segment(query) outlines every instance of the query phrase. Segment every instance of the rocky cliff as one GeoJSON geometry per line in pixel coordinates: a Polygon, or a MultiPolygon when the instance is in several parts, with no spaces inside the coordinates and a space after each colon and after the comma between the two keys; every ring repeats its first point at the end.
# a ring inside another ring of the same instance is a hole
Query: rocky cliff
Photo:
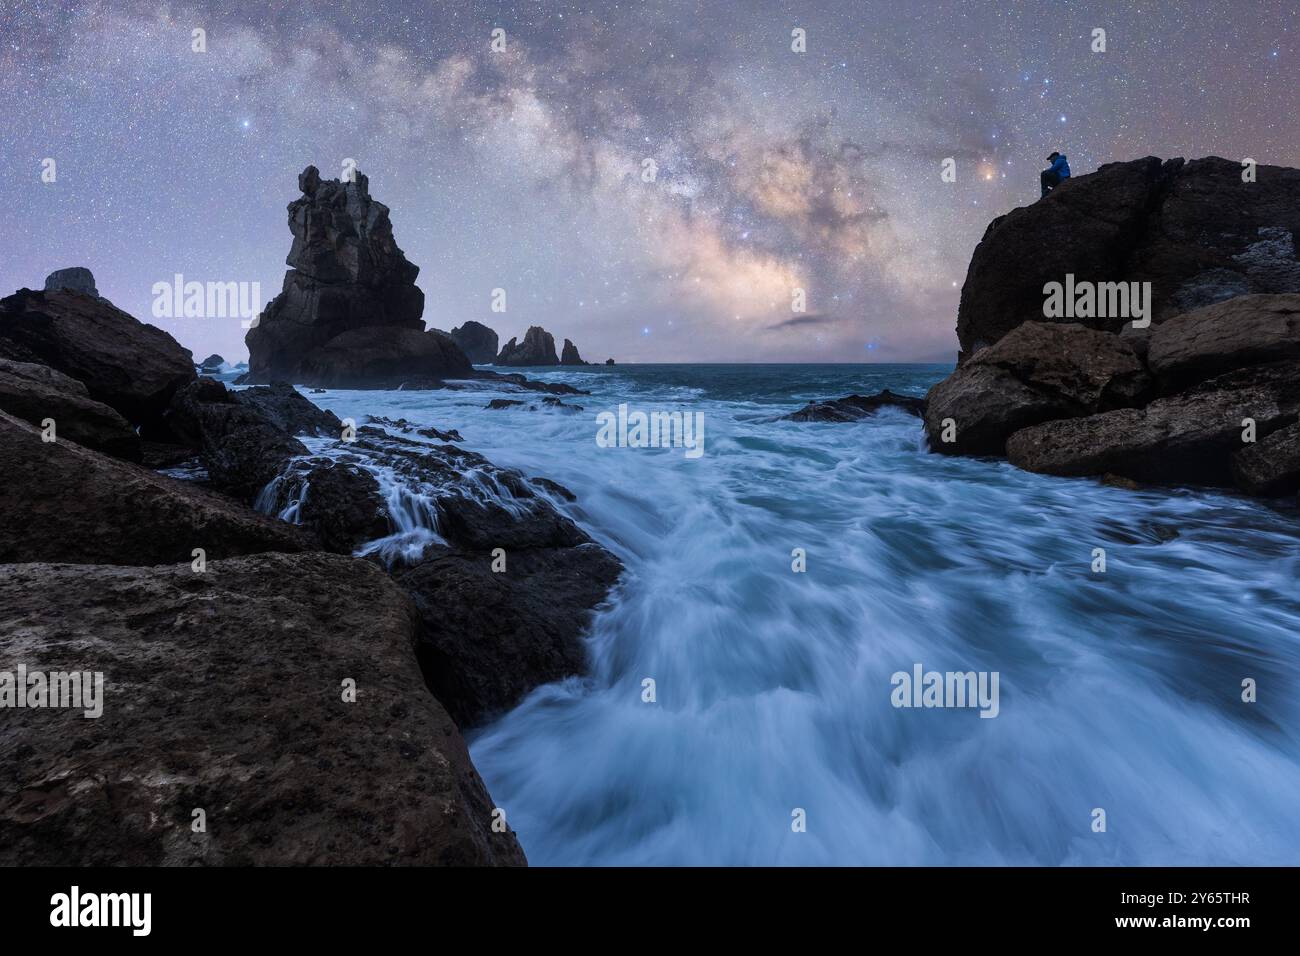
{"type": "Polygon", "coordinates": [[[538,325],[528,328],[523,343],[517,343],[517,339],[512,337],[502,349],[496,360],[496,364],[506,366],[551,366],[561,364],[556,354],[554,337],[538,325]]]}
{"type": "Polygon", "coordinates": [[[451,338],[466,355],[473,364],[490,364],[495,362],[498,351],[498,335],[494,330],[480,323],[470,320],[459,327],[453,328],[449,334],[451,338]]]}

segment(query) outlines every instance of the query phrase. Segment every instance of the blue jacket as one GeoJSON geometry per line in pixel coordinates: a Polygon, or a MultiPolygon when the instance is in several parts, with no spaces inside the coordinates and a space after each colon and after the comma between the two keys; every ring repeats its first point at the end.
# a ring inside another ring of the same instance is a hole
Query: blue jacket
{"type": "Polygon", "coordinates": [[[1060,154],[1048,169],[1053,172],[1059,175],[1060,179],[1064,180],[1070,177],[1070,169],[1067,161],[1067,157],[1063,154],[1060,154]]]}

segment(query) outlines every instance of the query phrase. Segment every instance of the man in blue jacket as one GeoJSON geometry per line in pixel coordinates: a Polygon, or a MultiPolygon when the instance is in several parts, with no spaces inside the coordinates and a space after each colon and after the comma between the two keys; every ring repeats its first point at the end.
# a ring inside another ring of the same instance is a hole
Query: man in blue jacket
{"type": "Polygon", "coordinates": [[[1048,156],[1049,168],[1041,172],[1040,180],[1043,197],[1047,196],[1050,191],[1070,177],[1070,169],[1065,155],[1054,151],[1048,156]]]}

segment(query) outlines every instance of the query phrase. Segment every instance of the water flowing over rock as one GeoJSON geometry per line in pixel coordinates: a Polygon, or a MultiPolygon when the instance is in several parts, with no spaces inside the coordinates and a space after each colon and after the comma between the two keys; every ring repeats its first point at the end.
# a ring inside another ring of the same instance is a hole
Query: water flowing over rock
{"type": "Polygon", "coordinates": [[[423,330],[424,293],[414,284],[420,268],[409,262],[395,242],[388,207],[369,196],[367,177],[356,171],[354,181],[322,180],[316,167],[310,165],[298,178],[303,195],[288,205],[288,221],[293,240],[282,292],[271,301],[245,338],[250,353],[248,383],[257,385],[275,380],[325,387],[399,387],[409,380],[431,381],[470,374],[470,362],[446,334],[423,330]]]}
{"type": "Polygon", "coordinates": [[[192,355],[163,330],[141,322],[102,299],[71,291],[40,292],[24,289],[0,301],[0,356],[17,361],[44,364],[86,385],[90,398],[116,409],[126,420],[145,429],[146,434],[156,427],[176,390],[195,379],[192,355]]]}
{"type": "Polygon", "coordinates": [[[86,720],[80,710],[44,707],[6,724],[0,779],[10,804],[0,816],[0,863],[7,865],[521,865],[526,861],[512,831],[494,832],[493,805],[452,719],[425,688],[415,654],[418,620],[411,601],[383,571],[369,562],[328,554],[262,554],[213,562],[203,574],[186,564],[146,568],[20,564],[0,566],[0,628],[30,668],[50,671],[92,669],[103,673],[102,717],[86,720]],[[205,831],[192,831],[195,807],[205,809],[205,831]]]}
{"type": "Polygon", "coordinates": [[[451,329],[449,336],[473,364],[490,364],[495,362],[499,346],[497,333],[490,328],[475,321],[469,320],[459,327],[451,329]]]}
{"type": "Polygon", "coordinates": [[[537,325],[527,330],[523,343],[518,344],[514,337],[503,347],[496,360],[496,365],[511,366],[552,366],[560,364],[556,354],[553,336],[537,325]]]}
{"type": "MultiPolygon", "coordinates": [[[[1151,282],[1154,323],[1207,304],[1251,293],[1300,292],[1300,262],[1296,260],[1295,237],[1300,231],[1300,170],[1258,165],[1255,182],[1243,182],[1241,164],[1216,157],[1193,160],[1148,158],[1104,165],[1097,172],[1074,177],[1040,201],[993,220],[973,255],[962,290],[957,329],[963,361],[1025,321],[1043,321],[1044,285],[1073,275],[1078,282],[1151,282]]],[[[1131,316],[1075,320],[1108,331],[1118,331],[1131,316]]]]}

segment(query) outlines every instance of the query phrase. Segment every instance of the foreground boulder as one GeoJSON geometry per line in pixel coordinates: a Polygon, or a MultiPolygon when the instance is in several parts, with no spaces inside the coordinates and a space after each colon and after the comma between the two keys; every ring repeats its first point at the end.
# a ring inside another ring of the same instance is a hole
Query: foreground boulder
{"type": "Polygon", "coordinates": [[[410,602],[380,569],[364,561],[318,553],[246,557],[211,563],[205,573],[194,573],[188,564],[148,569],[30,564],[0,566],[0,645],[9,661],[23,660],[29,671],[91,671],[103,673],[102,717],[87,720],[79,708],[8,709],[0,750],[0,863],[8,866],[207,865],[453,865],[524,864],[514,833],[493,831],[493,805],[453,721],[424,686],[414,652],[416,617],[410,602]],[[193,833],[196,808],[204,813],[205,832],[193,833]],[[344,700],[350,681],[356,697],[344,700]]]}
{"type": "Polygon", "coordinates": [[[1151,372],[1168,384],[1186,385],[1238,368],[1300,357],[1300,294],[1248,295],[1209,305],[1172,318],[1154,329],[1151,335],[1147,358],[1151,372]]]}
{"type": "Polygon", "coordinates": [[[114,459],[64,439],[45,443],[38,428],[0,411],[0,486],[5,489],[0,525],[0,562],[65,562],[95,564],[149,565],[193,561],[193,549],[202,548],[209,560],[266,551],[298,552],[315,546],[312,538],[301,529],[264,517],[227,498],[189,483],[169,478],[135,464],[114,459]]]}
{"type": "Polygon", "coordinates": [[[533,326],[528,329],[523,342],[519,344],[513,336],[497,357],[495,364],[505,366],[550,366],[559,365],[560,361],[556,355],[554,337],[539,326],[533,326]]]}
{"type": "MultiPolygon", "coordinates": [[[[1222,486],[1232,486],[1235,456],[1250,447],[1243,439],[1249,418],[1259,447],[1246,461],[1247,470],[1264,476],[1277,470],[1267,463],[1271,451],[1263,444],[1272,433],[1295,423],[1300,412],[1300,362],[1284,362],[1233,371],[1175,396],[1159,399],[1142,409],[1121,409],[1087,417],[1046,423],[1018,431],[1007,440],[1006,453],[1012,464],[1027,470],[1061,476],[1114,475],[1141,482],[1222,486]]],[[[1268,477],[1260,477],[1258,485],[1271,484],[1268,477]]],[[[1277,478],[1285,485],[1285,473],[1277,478]]]]}
{"type": "Polygon", "coordinates": [[[857,421],[885,407],[894,407],[919,416],[923,413],[925,403],[923,399],[895,394],[888,389],[871,396],[851,395],[844,398],[810,403],[789,415],[783,416],[783,420],[806,422],[833,422],[837,423],[857,421]]]}
{"type": "Polygon", "coordinates": [[[388,207],[369,196],[367,177],[357,171],[354,181],[322,180],[316,167],[310,166],[298,177],[302,196],[288,205],[289,227],[294,236],[282,292],[272,300],[244,339],[250,351],[248,385],[280,380],[320,387],[396,387],[408,379],[433,380],[466,374],[470,363],[451,339],[440,333],[425,333],[422,318],[424,296],[414,282],[420,269],[408,261],[394,239],[388,207]]]}
{"type": "Polygon", "coordinates": [[[1122,337],[1080,325],[1025,322],[990,347],[982,349],[928,393],[924,419],[931,448],[946,454],[1003,455],[1007,439],[1020,429],[1043,422],[1086,415],[1136,404],[1150,391],[1151,381],[1132,345],[1122,337]]]}
{"type": "MultiPolygon", "coordinates": [[[[1218,301],[1252,293],[1300,292],[1300,268],[1293,239],[1300,229],[1300,170],[1258,165],[1255,182],[1243,182],[1241,164],[1215,157],[1190,161],[1149,158],[1105,165],[1095,173],[1075,176],[1043,200],[993,220],[973,255],[961,295],[957,330],[964,361],[1026,321],[1043,321],[1044,285],[1073,275],[1078,282],[1151,282],[1154,322],[1218,301]]],[[[1133,316],[1111,316],[1077,320],[1096,328],[1117,332],[1133,316]]]]}
{"type": "Polygon", "coordinates": [[[196,378],[191,354],[165,331],[141,322],[103,300],[76,291],[40,292],[24,289],[0,301],[0,357],[47,365],[83,383],[92,399],[112,407],[134,425],[143,426],[147,433],[158,425],[175,391],[196,378]]]}
{"type": "Polygon", "coordinates": [[[465,322],[462,326],[452,329],[449,336],[473,364],[490,364],[495,361],[498,351],[498,335],[494,330],[480,323],[471,320],[465,322]]]}
{"type": "Polygon", "coordinates": [[[142,446],[138,434],[115,409],[91,399],[85,384],[43,364],[14,362],[0,357],[0,409],[40,428],[45,420],[54,420],[55,435],[118,458],[134,461],[142,460],[142,446]]]}

